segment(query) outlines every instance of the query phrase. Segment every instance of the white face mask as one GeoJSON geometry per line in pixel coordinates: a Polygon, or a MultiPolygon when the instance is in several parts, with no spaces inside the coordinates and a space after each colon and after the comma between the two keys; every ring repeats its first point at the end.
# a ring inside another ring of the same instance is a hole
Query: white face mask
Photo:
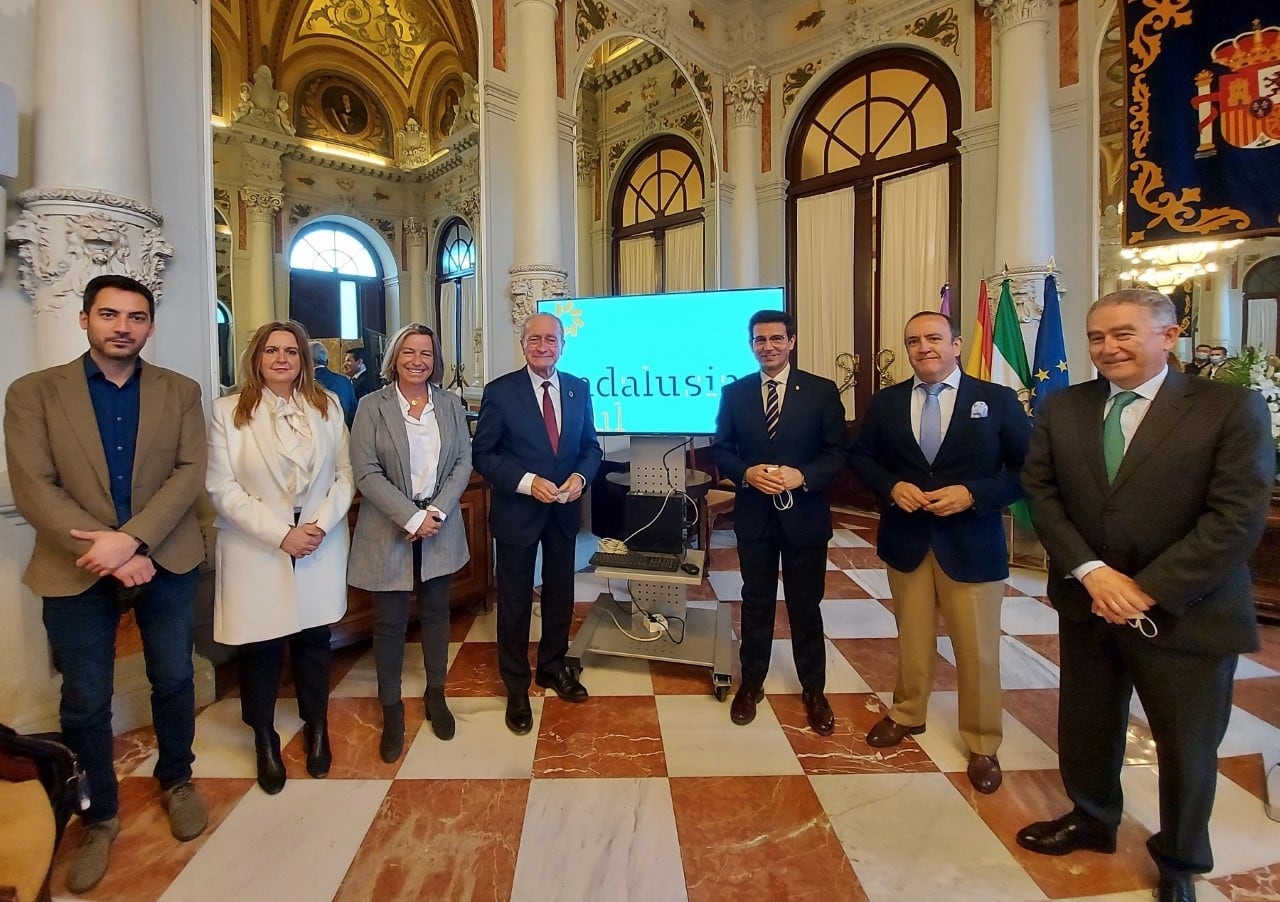
{"type": "Polygon", "coordinates": [[[1218,364],[1223,362],[1225,358],[1221,355],[1214,354],[1209,356],[1209,362],[1214,364],[1218,364]]]}
{"type": "Polygon", "coordinates": [[[1207,353],[1197,352],[1194,356],[1194,360],[1202,362],[1208,360],[1209,356],[1207,353]]]}

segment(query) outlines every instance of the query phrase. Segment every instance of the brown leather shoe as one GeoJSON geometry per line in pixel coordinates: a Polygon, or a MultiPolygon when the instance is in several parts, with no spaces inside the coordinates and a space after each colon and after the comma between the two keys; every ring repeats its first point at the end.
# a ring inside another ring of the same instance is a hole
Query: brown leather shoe
{"type": "Polygon", "coordinates": [[[898,723],[886,716],[869,731],[866,738],[867,743],[873,747],[882,748],[896,746],[908,735],[917,735],[926,731],[925,723],[917,726],[905,726],[898,723]]]}
{"type": "Polygon", "coordinates": [[[968,778],[975,789],[985,794],[994,793],[1000,786],[1002,782],[1002,770],[996,757],[971,753],[967,770],[968,778]]]}
{"type": "Polygon", "coordinates": [[[817,733],[824,736],[831,735],[834,729],[835,717],[827,699],[822,692],[811,692],[806,690],[802,694],[802,698],[806,711],[808,722],[812,729],[817,733]]]}
{"type": "Polygon", "coordinates": [[[731,704],[731,719],[734,724],[743,725],[751,723],[755,719],[757,704],[765,698],[762,686],[751,686],[743,684],[736,693],[731,704]]]}

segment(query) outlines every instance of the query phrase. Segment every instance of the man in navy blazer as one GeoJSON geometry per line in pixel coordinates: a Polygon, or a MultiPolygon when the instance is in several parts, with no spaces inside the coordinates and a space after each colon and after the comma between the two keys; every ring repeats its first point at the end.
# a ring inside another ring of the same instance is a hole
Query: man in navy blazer
{"type": "Polygon", "coordinates": [[[795,662],[809,724],[821,736],[834,730],[834,715],[825,696],[825,645],[820,607],[825,588],[826,550],[832,531],[827,488],[842,466],[844,413],[834,382],[790,367],[790,356],[796,344],[794,319],[780,310],[754,313],[749,322],[750,341],[762,369],[723,388],[712,453],[720,472],[738,484],[734,519],[742,581],[741,684],[731,705],[731,721],[742,726],[753,721],[770,663],[780,562],[795,662]]]}
{"type": "Polygon", "coordinates": [[[490,526],[496,548],[499,671],[508,693],[506,724],[517,735],[532,729],[532,712],[528,697],[531,674],[527,654],[535,561],[539,544],[543,555],[541,596],[542,634],[538,649],[536,683],[570,702],[585,702],[588,691],[564,667],[573,609],[573,583],[576,537],[580,523],[580,497],[597,472],[602,453],[596,434],[587,381],[555,369],[564,344],[563,325],[557,316],[536,313],[525,321],[520,342],[528,366],[492,381],[485,387],[472,449],[474,467],[491,483],[490,526]]]}
{"type": "Polygon", "coordinates": [[[315,378],[322,386],[336,395],[343,411],[346,425],[349,431],[355,416],[357,400],[354,386],[351,380],[343,374],[336,373],[328,368],[328,351],[320,341],[311,341],[310,347],[315,365],[315,378]]]}
{"type": "Polygon", "coordinates": [[[877,551],[887,565],[899,636],[899,668],[892,709],[867,735],[872,747],[895,747],[906,735],[923,733],[937,655],[936,628],[939,609],[945,616],[955,651],[959,693],[959,730],[970,754],[968,777],[976,789],[987,794],[999,788],[1002,776],[996,753],[1002,738],[1002,706],[999,665],[1000,607],[1009,565],[1001,512],[1023,495],[1018,480],[1032,430],[1028,416],[1013,390],[964,375],[957,366],[962,341],[948,317],[936,312],[920,312],[908,319],[903,338],[915,377],[875,394],[851,451],[850,463],[856,474],[877,495],[882,507],[877,551]]]}

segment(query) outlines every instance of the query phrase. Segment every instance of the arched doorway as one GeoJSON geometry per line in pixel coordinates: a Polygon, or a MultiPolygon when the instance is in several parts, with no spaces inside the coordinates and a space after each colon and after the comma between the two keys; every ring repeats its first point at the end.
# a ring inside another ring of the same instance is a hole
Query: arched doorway
{"type": "Polygon", "coordinates": [[[787,181],[787,297],[798,321],[798,364],[841,384],[847,419],[856,422],[874,390],[910,375],[900,346],[903,323],[914,311],[937,307],[943,283],[959,284],[960,164],[956,131],[960,122],[960,91],[954,76],[942,62],[920,51],[897,49],[862,56],[835,72],[806,102],[789,137],[785,166],[787,181]]]}
{"type": "Polygon", "coordinates": [[[367,365],[376,371],[387,331],[385,293],[382,269],[375,251],[358,232],[333,221],[320,221],[306,227],[297,234],[289,249],[289,316],[303,325],[311,337],[318,339],[340,339],[345,347],[364,346],[370,359],[367,365]]]}
{"type": "MultiPolygon", "coordinates": [[[[476,252],[474,235],[465,221],[456,217],[446,222],[440,233],[436,258],[436,317],[442,357],[444,387],[461,393],[469,385],[478,384],[480,372],[468,372],[467,362],[472,358],[479,320],[476,287],[476,252]]],[[[473,369],[479,366],[477,354],[473,369]]]]}
{"type": "Polygon", "coordinates": [[[1277,312],[1280,305],[1280,256],[1273,256],[1263,260],[1250,269],[1243,281],[1243,312],[1242,321],[1244,325],[1242,348],[1250,345],[1260,347],[1265,353],[1274,355],[1280,347],[1280,317],[1277,312]]]}

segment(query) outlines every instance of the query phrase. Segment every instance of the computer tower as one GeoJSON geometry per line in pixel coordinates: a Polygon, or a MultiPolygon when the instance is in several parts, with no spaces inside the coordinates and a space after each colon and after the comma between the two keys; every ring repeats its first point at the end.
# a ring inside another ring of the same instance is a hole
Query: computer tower
{"type": "Polygon", "coordinates": [[[684,500],[680,494],[649,494],[631,493],[626,497],[624,538],[630,550],[680,554],[683,550],[684,500]]]}

